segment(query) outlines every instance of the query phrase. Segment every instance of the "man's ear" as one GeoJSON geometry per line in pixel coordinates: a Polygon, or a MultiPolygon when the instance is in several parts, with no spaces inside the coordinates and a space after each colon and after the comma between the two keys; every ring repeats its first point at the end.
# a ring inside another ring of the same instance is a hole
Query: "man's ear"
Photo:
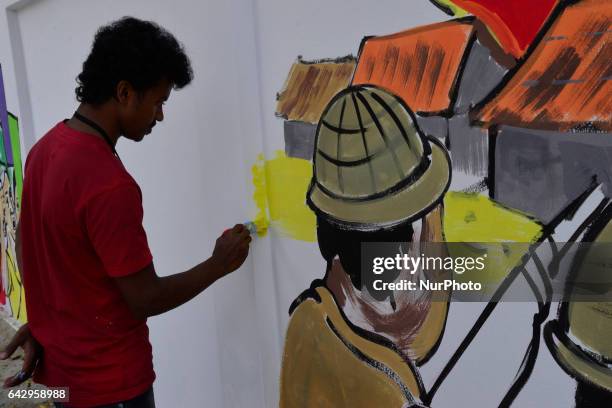
{"type": "Polygon", "coordinates": [[[129,82],[125,80],[120,80],[117,84],[114,97],[120,105],[124,105],[128,104],[129,100],[135,96],[135,91],[133,87],[129,82]]]}

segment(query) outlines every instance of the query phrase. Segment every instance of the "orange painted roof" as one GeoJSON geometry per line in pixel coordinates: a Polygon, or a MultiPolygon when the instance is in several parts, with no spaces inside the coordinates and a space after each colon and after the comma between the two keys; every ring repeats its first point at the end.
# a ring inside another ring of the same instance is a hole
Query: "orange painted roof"
{"type": "Polygon", "coordinates": [[[612,131],[612,47],[611,38],[612,2],[608,0],[584,0],[566,8],[553,24],[543,39],[533,52],[521,66],[501,92],[473,114],[474,118],[486,124],[503,124],[536,129],[565,131],[582,125],[591,123],[600,130],[612,131]]]}
{"type": "Polygon", "coordinates": [[[385,88],[402,98],[414,112],[435,112],[447,110],[451,104],[451,94],[456,85],[456,79],[473,30],[472,23],[464,21],[450,21],[417,28],[386,36],[368,38],[364,40],[352,84],[374,84],[385,88]]]}
{"type": "Polygon", "coordinates": [[[348,86],[356,64],[354,57],[347,57],[336,60],[326,60],[319,62],[308,62],[300,60],[293,64],[282,91],[278,95],[278,101],[276,111],[277,116],[290,120],[302,121],[317,124],[324,109],[335,94],[348,86]]]}

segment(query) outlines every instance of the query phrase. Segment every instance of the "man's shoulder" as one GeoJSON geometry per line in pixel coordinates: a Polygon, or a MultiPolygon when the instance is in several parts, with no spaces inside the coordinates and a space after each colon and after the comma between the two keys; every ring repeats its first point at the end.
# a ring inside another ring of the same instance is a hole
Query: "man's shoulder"
{"type": "Polygon", "coordinates": [[[26,164],[26,178],[29,176],[43,179],[47,182],[56,186],[61,185],[68,187],[72,192],[87,196],[118,187],[131,186],[139,190],[139,186],[110,148],[105,141],[94,136],[71,130],[64,124],[60,122],[46,133],[30,150],[26,164]]]}
{"type": "Polygon", "coordinates": [[[30,156],[39,150],[44,150],[51,143],[52,143],[56,135],[60,134],[61,132],[60,122],[48,130],[41,138],[36,141],[29,151],[28,156],[30,156]]]}
{"type": "Polygon", "coordinates": [[[118,159],[113,163],[106,163],[102,168],[96,169],[92,169],[86,174],[75,176],[79,180],[75,180],[77,184],[82,187],[83,195],[83,199],[90,199],[99,196],[104,196],[114,192],[123,194],[127,191],[132,191],[142,199],[141,189],[135,180],[127,171],[118,159]]]}

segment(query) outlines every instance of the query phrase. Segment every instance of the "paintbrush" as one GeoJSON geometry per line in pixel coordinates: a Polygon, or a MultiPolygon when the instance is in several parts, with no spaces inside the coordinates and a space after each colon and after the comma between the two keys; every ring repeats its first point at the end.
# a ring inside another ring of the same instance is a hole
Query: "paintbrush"
{"type": "Polygon", "coordinates": [[[268,226],[268,222],[264,217],[259,217],[252,221],[248,221],[243,224],[249,231],[252,237],[255,235],[262,236],[266,234],[268,226]]]}
{"type": "MultiPolygon", "coordinates": [[[[256,235],[261,236],[265,235],[268,227],[268,221],[262,218],[257,218],[252,221],[247,221],[242,223],[252,236],[256,235]]],[[[224,230],[224,234],[231,230],[231,229],[224,230]]]]}

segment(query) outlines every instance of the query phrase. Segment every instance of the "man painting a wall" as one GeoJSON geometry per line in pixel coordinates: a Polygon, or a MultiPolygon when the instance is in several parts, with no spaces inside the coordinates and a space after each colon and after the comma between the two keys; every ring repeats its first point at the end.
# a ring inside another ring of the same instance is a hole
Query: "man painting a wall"
{"type": "Polygon", "coordinates": [[[15,386],[34,374],[34,380],[50,387],[70,387],[70,404],[55,403],[59,407],[112,406],[155,407],[152,386],[155,377],[146,321],[147,317],[166,312],[190,300],[221,277],[237,269],[247,257],[251,238],[248,230],[241,223],[224,232],[217,240],[212,257],[185,272],[165,277],[156,274],[142,222],[143,216],[141,191],[124,167],[114,147],[121,136],[134,141],[141,141],[164,116],[163,106],[173,88],[178,90],[191,82],[192,74],[190,62],[182,47],[170,33],[154,23],[127,17],[98,29],[90,54],[84,63],[76,93],[80,105],[72,118],[58,123],[31,150],[28,156],[16,247],[26,293],[28,323],[22,326],[1,356],[7,359],[19,345],[26,351],[22,372],[6,380],[5,387],[15,386]]]}

